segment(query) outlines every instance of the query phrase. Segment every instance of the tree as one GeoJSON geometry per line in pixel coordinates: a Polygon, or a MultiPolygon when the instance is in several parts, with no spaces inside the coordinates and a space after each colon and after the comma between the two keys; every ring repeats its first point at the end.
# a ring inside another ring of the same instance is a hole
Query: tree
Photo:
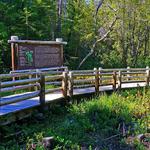
{"type": "Polygon", "coordinates": [[[50,40],[54,40],[58,37],[62,37],[68,44],[65,48],[65,64],[74,69],[78,67],[78,66],[85,69],[89,69],[95,67],[124,67],[128,66],[135,67],[145,67],[146,65],[150,65],[150,18],[149,1],[147,0],[106,0],[57,0],[58,1],[50,0],[14,0],[12,1],[0,1],[0,56],[1,54],[0,60],[1,72],[6,72],[10,69],[10,48],[7,42],[11,35],[16,35],[23,39],[50,40]]]}

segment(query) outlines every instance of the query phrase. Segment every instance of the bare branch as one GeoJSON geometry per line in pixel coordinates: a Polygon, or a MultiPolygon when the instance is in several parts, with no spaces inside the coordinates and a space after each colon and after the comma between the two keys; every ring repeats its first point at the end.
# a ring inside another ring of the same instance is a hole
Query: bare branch
{"type": "Polygon", "coordinates": [[[108,2],[106,5],[107,5],[109,9],[116,13],[118,10],[119,9],[115,9],[112,7],[111,6],[108,2]]]}
{"type": "Polygon", "coordinates": [[[96,17],[98,13],[98,12],[104,1],[105,0],[100,0],[97,7],[96,12],[96,17]]]}
{"type": "Polygon", "coordinates": [[[82,66],[85,61],[94,53],[94,50],[97,44],[105,39],[110,33],[113,29],[113,27],[115,24],[118,18],[117,16],[116,16],[112,23],[110,25],[108,31],[102,36],[104,37],[100,37],[102,38],[95,40],[97,41],[93,43],[95,44],[93,44],[91,49],[90,50],[90,51],[83,59],[80,63],[78,67],[78,69],[82,66]]]}

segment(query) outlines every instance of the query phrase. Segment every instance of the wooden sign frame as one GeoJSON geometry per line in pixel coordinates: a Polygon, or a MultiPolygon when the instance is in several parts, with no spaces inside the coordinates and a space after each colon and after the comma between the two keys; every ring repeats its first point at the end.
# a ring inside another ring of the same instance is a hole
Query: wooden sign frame
{"type": "Polygon", "coordinates": [[[55,67],[59,67],[63,66],[63,45],[67,44],[67,42],[46,41],[41,41],[25,40],[12,39],[7,42],[11,44],[11,48],[12,66],[12,71],[17,70],[33,69],[48,68],[55,67]]]}

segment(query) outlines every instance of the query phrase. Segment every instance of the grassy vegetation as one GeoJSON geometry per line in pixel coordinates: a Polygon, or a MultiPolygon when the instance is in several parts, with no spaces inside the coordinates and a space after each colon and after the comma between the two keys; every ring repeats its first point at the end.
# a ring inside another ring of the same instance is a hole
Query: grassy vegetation
{"type": "MultiPolygon", "coordinates": [[[[25,121],[16,123],[10,126],[4,127],[2,129],[2,135],[8,138],[4,138],[0,148],[3,150],[5,145],[9,149],[32,149],[41,150],[45,148],[41,143],[41,139],[44,137],[48,137],[53,136],[55,141],[54,147],[56,147],[52,149],[79,149],[83,148],[88,150],[96,148],[102,150],[125,150],[136,149],[142,150],[147,149],[142,142],[135,137],[140,134],[144,134],[149,132],[150,124],[150,90],[146,91],[140,90],[131,90],[119,93],[115,93],[111,95],[106,95],[98,96],[89,100],[90,99],[83,99],[80,103],[71,105],[69,107],[51,106],[50,111],[45,112],[44,117],[41,121],[38,117],[33,117],[25,121]],[[19,131],[19,135],[13,136],[13,138],[9,137],[10,133],[17,132],[19,131]]],[[[150,137],[147,137],[146,141],[150,142],[150,137]]]]}

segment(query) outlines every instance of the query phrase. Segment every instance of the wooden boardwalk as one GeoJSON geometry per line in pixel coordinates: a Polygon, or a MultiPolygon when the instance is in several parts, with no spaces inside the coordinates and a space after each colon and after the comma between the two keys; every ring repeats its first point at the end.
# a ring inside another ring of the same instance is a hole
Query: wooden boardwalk
{"type": "Polygon", "coordinates": [[[113,91],[119,91],[122,89],[126,89],[142,87],[150,87],[150,68],[148,67],[146,68],[131,68],[109,69],[95,68],[92,70],[73,70],[69,71],[66,67],[63,71],[62,68],[58,70],[58,68],[53,70],[49,69],[43,70],[29,70],[18,72],[13,72],[9,74],[0,74],[0,97],[0,114],[0,125],[5,125],[14,121],[23,119],[32,115],[34,110],[35,113],[38,108],[43,109],[46,105],[58,102],[64,101],[70,101],[76,96],[83,97],[89,94],[98,94],[102,92],[113,91]],[[14,94],[17,90],[20,94],[14,94]],[[4,96],[9,94],[11,96],[4,96]]]}
{"type": "MultiPolygon", "coordinates": [[[[0,116],[4,116],[10,114],[22,111],[28,109],[40,106],[40,102],[39,97],[34,97],[36,98],[33,98],[17,102],[5,105],[0,106],[0,116]]],[[[57,91],[59,92],[55,92],[48,94],[45,95],[45,102],[46,104],[51,103],[58,100],[63,100],[64,98],[64,97],[61,91],[57,91]]],[[[95,92],[95,87],[90,87],[88,88],[82,88],[74,89],[73,92],[73,96],[88,94],[94,94],[95,92]]],[[[122,89],[127,89],[132,88],[143,87],[147,84],[144,82],[140,82],[142,83],[123,83],[122,85],[122,89]]],[[[99,92],[113,91],[113,87],[112,85],[108,85],[106,86],[100,86],[99,88],[99,92]]],[[[9,100],[10,97],[9,96],[7,97],[4,98],[9,100]]],[[[13,96],[15,97],[20,96],[20,94],[16,95],[13,96]]],[[[118,86],[115,87],[118,89],[118,86]]],[[[69,97],[68,93],[67,96],[69,97]]],[[[11,97],[12,99],[12,96],[11,97]]]]}

